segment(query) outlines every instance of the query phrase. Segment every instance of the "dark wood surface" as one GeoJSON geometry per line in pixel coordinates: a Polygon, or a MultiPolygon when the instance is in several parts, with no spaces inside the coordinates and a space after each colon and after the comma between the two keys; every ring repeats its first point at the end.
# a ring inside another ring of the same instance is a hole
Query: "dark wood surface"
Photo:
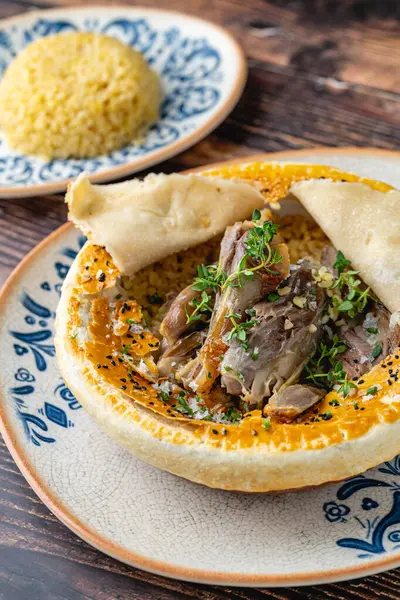
{"type": "MultiPolygon", "coordinates": [[[[161,171],[173,171],[258,152],[340,145],[375,146],[379,148],[398,149],[400,140],[400,3],[396,0],[205,0],[163,0],[138,0],[137,4],[181,10],[207,18],[223,25],[235,35],[245,49],[249,64],[249,80],[241,101],[228,119],[209,137],[184,153],[157,167],[161,171]]],[[[65,528],[37,498],[17,469],[4,444],[0,441],[0,599],[5,600],[132,600],[197,598],[203,600],[235,599],[324,600],[398,600],[400,596],[400,569],[360,580],[323,586],[269,590],[214,587],[173,581],[130,568],[96,551],[65,528]]],[[[0,201],[0,281],[4,279],[27,252],[66,219],[66,210],[61,197],[0,201]]],[[[68,4],[65,0],[43,2],[0,0],[0,18],[36,9],[68,4]]]]}

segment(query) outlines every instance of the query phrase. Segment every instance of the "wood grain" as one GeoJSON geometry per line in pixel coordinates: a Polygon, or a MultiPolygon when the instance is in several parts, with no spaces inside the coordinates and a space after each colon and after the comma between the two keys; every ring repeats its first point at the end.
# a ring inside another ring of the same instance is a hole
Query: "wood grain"
{"type": "MultiPolygon", "coordinates": [[[[394,0],[273,0],[192,0],[184,5],[185,12],[205,17],[228,28],[242,44],[249,60],[249,80],[241,100],[231,115],[214,133],[191,149],[154,169],[169,172],[263,151],[346,145],[398,149],[400,144],[400,73],[398,66],[400,51],[400,4],[394,0]]],[[[96,551],[65,528],[38,499],[20,474],[3,443],[0,444],[0,600],[7,600],[118,600],[163,600],[193,598],[204,600],[236,599],[317,600],[396,600],[400,597],[400,569],[376,576],[350,582],[322,586],[268,590],[215,587],[178,582],[130,568],[96,551]]],[[[25,254],[66,219],[66,209],[62,197],[0,201],[0,282],[4,279],[25,254]]],[[[66,1],[0,0],[0,18],[40,8],[69,5],[66,1]]],[[[161,7],[182,10],[182,0],[168,0],[161,7]]],[[[154,0],[140,0],[140,6],[161,6],[154,0]]]]}

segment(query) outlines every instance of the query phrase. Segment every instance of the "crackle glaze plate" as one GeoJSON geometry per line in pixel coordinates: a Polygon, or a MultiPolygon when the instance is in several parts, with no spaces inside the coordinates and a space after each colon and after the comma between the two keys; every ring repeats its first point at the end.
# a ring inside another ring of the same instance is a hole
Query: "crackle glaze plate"
{"type": "Polygon", "coordinates": [[[38,157],[23,155],[11,150],[0,134],[0,197],[18,197],[47,194],[64,191],[69,181],[83,171],[88,173],[92,181],[105,182],[148,168],[179,153],[203,138],[222,122],[238,101],[245,83],[247,70],[243,52],[230,34],[214,24],[179,13],[145,8],[95,6],[88,8],[76,8],[35,11],[0,21],[0,77],[8,65],[26,45],[42,37],[56,33],[85,30],[110,35],[140,51],[160,77],[164,96],[160,118],[150,129],[141,144],[132,144],[109,154],[89,159],[58,159],[46,162],[38,157]]]}
{"type": "MultiPolygon", "coordinates": [[[[157,470],[133,457],[106,436],[82,409],[63,382],[57,369],[53,344],[54,318],[62,281],[84,240],[71,225],[65,225],[51,235],[34,250],[13,273],[3,289],[0,307],[0,351],[2,359],[0,374],[0,422],[2,434],[18,466],[35,491],[54,514],[79,536],[102,551],[131,565],[163,575],[204,583],[251,586],[309,585],[358,577],[400,566],[400,456],[348,481],[302,492],[274,495],[250,495],[212,490],[157,470]]],[[[332,165],[400,187],[400,154],[370,149],[319,149],[266,155],[261,158],[332,165]]]]}

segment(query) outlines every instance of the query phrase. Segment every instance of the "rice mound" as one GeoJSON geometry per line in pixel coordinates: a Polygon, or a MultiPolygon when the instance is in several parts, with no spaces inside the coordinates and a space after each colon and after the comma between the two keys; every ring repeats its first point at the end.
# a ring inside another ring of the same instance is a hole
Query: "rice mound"
{"type": "Polygon", "coordinates": [[[46,158],[93,157],[110,152],[139,139],[147,127],[158,118],[161,100],[161,91],[157,75],[150,68],[142,55],[127,45],[109,36],[85,32],[77,32],[57,34],[40,39],[26,47],[8,67],[0,84],[0,126],[9,145],[19,152],[38,155],[46,158]]]}

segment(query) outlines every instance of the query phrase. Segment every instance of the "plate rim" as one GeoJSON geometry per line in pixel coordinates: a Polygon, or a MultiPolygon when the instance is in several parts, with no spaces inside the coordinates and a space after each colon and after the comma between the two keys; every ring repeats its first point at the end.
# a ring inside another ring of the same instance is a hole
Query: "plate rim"
{"type": "MultiPolygon", "coordinates": [[[[224,121],[237,104],[245,87],[248,71],[246,56],[242,47],[230,31],[219,25],[208,20],[178,11],[154,8],[117,4],[112,6],[98,5],[34,10],[0,20],[0,27],[12,25],[29,18],[34,19],[47,15],[51,16],[72,13],[95,13],[99,10],[125,11],[126,14],[133,13],[144,16],[150,14],[168,16],[172,22],[174,16],[182,17],[195,23],[200,22],[208,28],[218,31],[231,45],[238,68],[236,79],[228,96],[213,116],[200,126],[180,139],[156,151],[150,158],[145,156],[137,159],[131,160],[126,164],[105,169],[97,173],[87,175],[91,183],[101,183],[110,182],[151,167],[181,153],[203,139],[224,121]]],[[[0,198],[19,198],[60,193],[64,192],[75,177],[37,185],[0,186],[0,198]]]]}
{"type": "MultiPolygon", "coordinates": [[[[397,557],[389,556],[365,566],[361,565],[338,569],[333,569],[295,574],[259,574],[229,573],[184,567],[149,558],[135,552],[127,550],[122,546],[106,538],[82,521],[40,479],[33,464],[25,455],[18,440],[14,437],[6,416],[4,390],[0,389],[0,432],[11,455],[22,474],[39,498],[60,521],[83,540],[105,554],[133,567],[158,575],[195,583],[241,587],[281,587],[325,584],[367,576],[398,567],[400,563],[400,552],[397,557]]],[[[319,146],[315,148],[250,155],[183,171],[183,173],[197,172],[223,165],[251,162],[257,160],[283,160],[290,155],[290,160],[306,155],[323,153],[328,154],[377,155],[384,157],[400,159],[400,151],[386,149],[347,147],[336,148],[319,146]]],[[[18,287],[25,270],[36,257],[50,244],[74,226],[68,221],[59,227],[40,242],[25,256],[8,277],[0,291],[0,316],[4,309],[4,301],[8,294],[18,287]]]]}

